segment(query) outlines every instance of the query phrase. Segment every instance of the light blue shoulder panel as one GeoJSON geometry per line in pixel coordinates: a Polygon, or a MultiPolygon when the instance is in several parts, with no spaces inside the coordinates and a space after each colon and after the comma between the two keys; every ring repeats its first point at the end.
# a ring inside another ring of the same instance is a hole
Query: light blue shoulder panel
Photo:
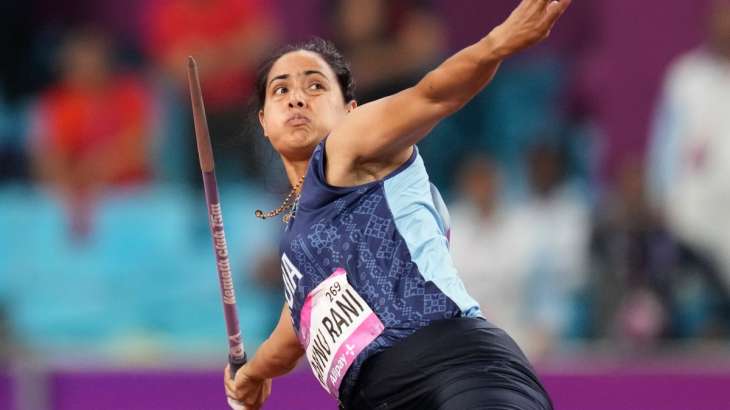
{"type": "Polygon", "coordinates": [[[449,227],[440,196],[430,182],[421,156],[417,155],[412,164],[394,176],[384,181],[384,188],[388,204],[395,220],[396,227],[408,246],[411,256],[425,280],[432,282],[459,307],[463,315],[469,317],[481,316],[479,305],[467,292],[457,273],[449,251],[448,236],[449,227]],[[434,196],[439,203],[435,203],[434,196]]]}

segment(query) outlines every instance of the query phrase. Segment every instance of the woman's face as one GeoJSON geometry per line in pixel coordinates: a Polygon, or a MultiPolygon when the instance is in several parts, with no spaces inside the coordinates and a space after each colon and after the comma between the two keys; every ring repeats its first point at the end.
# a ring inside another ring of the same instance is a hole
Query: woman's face
{"type": "Polygon", "coordinates": [[[287,159],[295,161],[308,159],[316,146],[344,117],[348,112],[355,108],[355,102],[344,103],[343,95],[334,73],[327,63],[315,52],[300,50],[283,55],[274,63],[268,75],[264,108],[259,113],[259,119],[265,135],[277,151],[287,159]]]}

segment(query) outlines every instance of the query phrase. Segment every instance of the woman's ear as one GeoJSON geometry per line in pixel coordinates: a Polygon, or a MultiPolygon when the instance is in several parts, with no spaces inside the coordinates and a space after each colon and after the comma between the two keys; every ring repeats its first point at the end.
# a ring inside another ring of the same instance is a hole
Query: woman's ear
{"type": "Polygon", "coordinates": [[[347,113],[349,113],[353,111],[353,110],[357,108],[357,104],[356,100],[352,99],[349,103],[346,104],[346,109],[347,113]]]}
{"type": "Polygon", "coordinates": [[[260,109],[258,113],[258,119],[261,127],[263,131],[264,136],[268,139],[268,135],[264,119],[264,113],[263,109],[260,109]]]}

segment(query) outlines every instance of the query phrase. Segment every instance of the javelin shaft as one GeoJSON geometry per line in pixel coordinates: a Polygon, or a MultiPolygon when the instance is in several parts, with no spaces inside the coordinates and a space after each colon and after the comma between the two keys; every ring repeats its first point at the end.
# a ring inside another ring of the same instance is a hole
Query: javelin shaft
{"type": "Polygon", "coordinates": [[[206,202],[208,210],[209,222],[213,243],[220,286],[229,347],[229,361],[231,368],[232,377],[241,366],[246,363],[246,356],[243,344],[237,315],[235,294],[224,228],[211,144],[196,61],[190,56],[188,62],[188,75],[198,152],[203,179],[206,202]]]}

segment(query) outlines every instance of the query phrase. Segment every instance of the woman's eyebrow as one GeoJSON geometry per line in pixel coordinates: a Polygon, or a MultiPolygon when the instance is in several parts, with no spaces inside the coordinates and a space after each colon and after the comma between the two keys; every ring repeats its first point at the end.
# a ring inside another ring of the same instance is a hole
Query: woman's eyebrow
{"type": "MultiPolygon", "coordinates": [[[[313,75],[319,75],[327,79],[327,78],[324,73],[318,70],[307,70],[302,73],[306,76],[313,75]]],[[[285,80],[289,78],[291,76],[288,74],[282,74],[272,78],[269,82],[269,86],[274,82],[278,80],[285,80]]]]}
{"type": "Polygon", "coordinates": [[[306,70],[304,73],[305,76],[316,74],[317,74],[325,78],[327,78],[323,72],[316,70],[306,70]]]}
{"type": "Polygon", "coordinates": [[[282,74],[272,78],[269,82],[269,87],[274,81],[279,80],[284,80],[288,78],[289,78],[289,74],[282,74]]]}

